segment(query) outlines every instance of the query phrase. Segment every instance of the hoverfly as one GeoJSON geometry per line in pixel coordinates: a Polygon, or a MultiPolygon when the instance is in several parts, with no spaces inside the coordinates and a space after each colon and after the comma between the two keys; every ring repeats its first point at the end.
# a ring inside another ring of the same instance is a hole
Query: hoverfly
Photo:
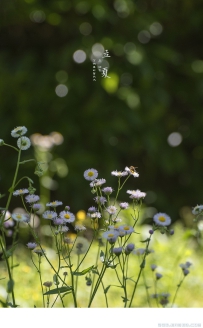
{"type": "Polygon", "coordinates": [[[129,167],[131,174],[132,172],[132,174],[136,172],[136,170],[138,167],[131,166],[129,167]]]}

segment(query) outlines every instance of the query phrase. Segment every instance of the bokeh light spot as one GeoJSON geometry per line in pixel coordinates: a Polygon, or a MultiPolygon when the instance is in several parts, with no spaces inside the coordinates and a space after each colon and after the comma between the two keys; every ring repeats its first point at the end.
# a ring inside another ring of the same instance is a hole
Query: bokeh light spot
{"type": "Polygon", "coordinates": [[[67,86],[63,84],[59,84],[59,86],[58,84],[55,90],[57,96],[60,97],[64,97],[68,94],[68,90],[67,86]]]}
{"type": "Polygon", "coordinates": [[[86,59],[86,53],[82,50],[78,50],[74,52],[73,57],[74,61],[79,64],[83,63],[86,59]]]}
{"type": "Polygon", "coordinates": [[[97,43],[93,45],[92,48],[92,53],[95,57],[99,58],[100,56],[101,58],[104,52],[104,48],[102,44],[98,43],[97,43]]]}
{"type": "Polygon", "coordinates": [[[36,23],[41,23],[45,21],[46,17],[45,13],[41,10],[34,10],[36,11],[32,11],[30,15],[31,22],[32,21],[36,23]]]}
{"type": "Polygon", "coordinates": [[[80,220],[84,220],[86,217],[86,212],[83,210],[79,210],[76,214],[77,219],[80,220]]]}
{"type": "Polygon", "coordinates": [[[151,36],[149,32],[145,30],[143,30],[139,32],[138,35],[138,40],[143,44],[145,44],[149,42],[151,38],[151,36]]]}
{"type": "Polygon", "coordinates": [[[158,22],[155,22],[151,24],[149,28],[150,33],[155,36],[157,36],[161,34],[163,30],[163,29],[162,25],[158,22]]]}
{"type": "Polygon", "coordinates": [[[87,22],[83,22],[79,27],[80,33],[84,35],[84,36],[88,36],[92,31],[92,27],[91,24],[90,24],[87,22]]]}
{"type": "Polygon", "coordinates": [[[131,94],[127,95],[126,100],[127,103],[130,108],[133,109],[139,106],[140,102],[140,98],[138,94],[134,93],[129,93],[131,94]]]}
{"type": "Polygon", "coordinates": [[[119,78],[117,74],[115,73],[108,73],[109,78],[102,78],[102,85],[105,90],[109,93],[113,93],[116,92],[116,91],[118,87],[119,82],[119,78]]]}
{"type": "Polygon", "coordinates": [[[177,132],[174,132],[170,134],[167,139],[168,143],[171,147],[175,147],[180,145],[182,141],[182,136],[181,134],[177,132]]]}

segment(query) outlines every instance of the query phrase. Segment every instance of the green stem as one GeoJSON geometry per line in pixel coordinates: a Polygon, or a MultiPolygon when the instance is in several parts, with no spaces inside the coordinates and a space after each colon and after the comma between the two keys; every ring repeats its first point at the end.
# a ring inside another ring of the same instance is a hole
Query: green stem
{"type": "MultiPolygon", "coordinates": [[[[98,246],[97,257],[96,255],[95,269],[97,266],[98,261],[99,257],[100,251],[100,246],[98,246]]],[[[95,279],[95,275],[94,273],[91,287],[90,295],[90,299],[91,297],[94,285],[95,279]]]]}
{"type": "MultiPolygon", "coordinates": [[[[101,273],[100,273],[97,281],[92,294],[89,301],[88,308],[91,307],[92,302],[95,296],[101,282],[105,272],[107,268],[106,261],[106,256],[108,247],[108,243],[106,243],[105,257],[104,260],[101,271],[101,273]]],[[[108,264],[108,259],[107,262],[108,264]]]]}
{"type": "Polygon", "coordinates": [[[150,237],[148,239],[146,248],[144,256],[142,262],[140,266],[140,270],[138,274],[137,280],[136,280],[135,284],[131,298],[129,305],[129,309],[131,307],[134,296],[139,280],[143,269],[144,269],[145,265],[145,259],[148,254],[148,249],[152,234],[151,236],[150,234],[150,237]]]}
{"type": "MultiPolygon", "coordinates": [[[[6,263],[9,277],[10,282],[11,281],[13,280],[12,277],[12,276],[9,263],[6,253],[6,252],[3,245],[1,238],[0,237],[0,242],[3,253],[6,263]]],[[[12,293],[11,291],[13,303],[13,307],[16,307],[15,300],[14,291],[12,287],[12,293]]]]}
{"type": "Polygon", "coordinates": [[[179,285],[178,283],[177,288],[172,302],[171,307],[173,307],[173,305],[177,296],[177,294],[179,290],[179,289],[181,286],[185,278],[185,277],[184,275],[181,281],[180,279],[179,285]]]}
{"type": "Polygon", "coordinates": [[[43,300],[43,306],[45,309],[45,301],[43,287],[42,283],[41,270],[41,255],[38,255],[39,265],[38,273],[39,273],[41,288],[43,300]]]}
{"type": "Polygon", "coordinates": [[[149,288],[147,285],[146,280],[145,273],[144,275],[144,271],[143,269],[142,274],[143,280],[145,287],[147,299],[147,301],[150,308],[151,306],[149,294],[148,288],[149,288]]]}

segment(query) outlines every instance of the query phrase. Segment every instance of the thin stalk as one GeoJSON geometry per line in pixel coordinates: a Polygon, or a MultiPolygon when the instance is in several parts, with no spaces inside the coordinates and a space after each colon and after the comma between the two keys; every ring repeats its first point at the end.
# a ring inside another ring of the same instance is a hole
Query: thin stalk
{"type": "Polygon", "coordinates": [[[43,306],[45,309],[45,301],[43,287],[41,273],[41,255],[38,255],[39,265],[38,274],[39,272],[40,282],[42,292],[43,302],[43,306]]]}
{"type": "Polygon", "coordinates": [[[177,296],[177,294],[179,290],[179,289],[181,286],[185,278],[185,277],[184,275],[181,281],[180,279],[179,285],[178,283],[177,288],[172,302],[171,307],[172,308],[174,303],[177,296]]]}
{"type": "Polygon", "coordinates": [[[144,256],[142,262],[140,266],[140,270],[138,274],[138,275],[133,291],[129,305],[129,309],[131,307],[134,296],[139,280],[143,269],[144,269],[145,265],[145,259],[148,253],[148,249],[151,238],[151,234],[150,237],[148,239],[146,248],[144,256]]]}
{"type": "MultiPolygon", "coordinates": [[[[105,272],[107,268],[106,263],[106,256],[108,247],[108,243],[106,243],[105,257],[104,260],[101,271],[99,275],[99,277],[97,281],[92,294],[89,301],[88,308],[91,307],[92,302],[95,296],[101,282],[105,272]]],[[[108,260],[107,261],[108,263],[108,260]]]]}

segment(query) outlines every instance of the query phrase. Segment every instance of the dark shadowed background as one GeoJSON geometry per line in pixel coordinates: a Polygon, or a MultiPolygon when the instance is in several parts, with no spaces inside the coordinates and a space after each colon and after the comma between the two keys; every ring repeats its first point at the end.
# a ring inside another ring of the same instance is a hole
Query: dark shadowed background
{"type": "MultiPolygon", "coordinates": [[[[5,142],[15,144],[16,140],[11,137],[10,132],[14,127],[23,125],[27,127],[35,147],[23,153],[25,159],[30,159],[34,155],[49,162],[45,176],[40,179],[32,174],[34,170],[33,162],[22,166],[19,177],[28,175],[35,180],[36,193],[52,200],[61,200],[65,204],[70,205],[73,212],[94,205],[88,183],[83,177],[83,172],[90,167],[99,170],[99,178],[106,178],[108,186],[116,187],[116,178],[111,176],[112,170],[123,170],[126,166],[135,165],[141,177],[129,180],[128,189],[139,189],[148,193],[146,204],[170,215],[173,221],[180,219],[185,223],[191,207],[202,202],[202,179],[203,145],[202,137],[203,121],[202,101],[203,97],[203,57],[202,53],[203,5],[202,1],[182,0],[177,1],[165,0],[136,1],[128,0],[103,1],[88,0],[90,1],[0,0],[0,136],[5,142]],[[93,59],[99,60],[106,49],[110,55],[101,64],[108,69],[108,77],[103,77],[100,71],[96,69],[96,81],[93,81],[93,59]],[[44,139],[35,133],[49,136],[44,139]]],[[[0,192],[5,194],[11,184],[15,165],[15,153],[11,148],[1,147],[0,158],[0,192]]],[[[127,201],[129,197],[123,192],[120,200],[127,201]]],[[[0,206],[5,205],[2,197],[0,206]]],[[[12,206],[17,206],[17,198],[12,206]]],[[[22,183],[21,187],[28,187],[22,183]]]]}

